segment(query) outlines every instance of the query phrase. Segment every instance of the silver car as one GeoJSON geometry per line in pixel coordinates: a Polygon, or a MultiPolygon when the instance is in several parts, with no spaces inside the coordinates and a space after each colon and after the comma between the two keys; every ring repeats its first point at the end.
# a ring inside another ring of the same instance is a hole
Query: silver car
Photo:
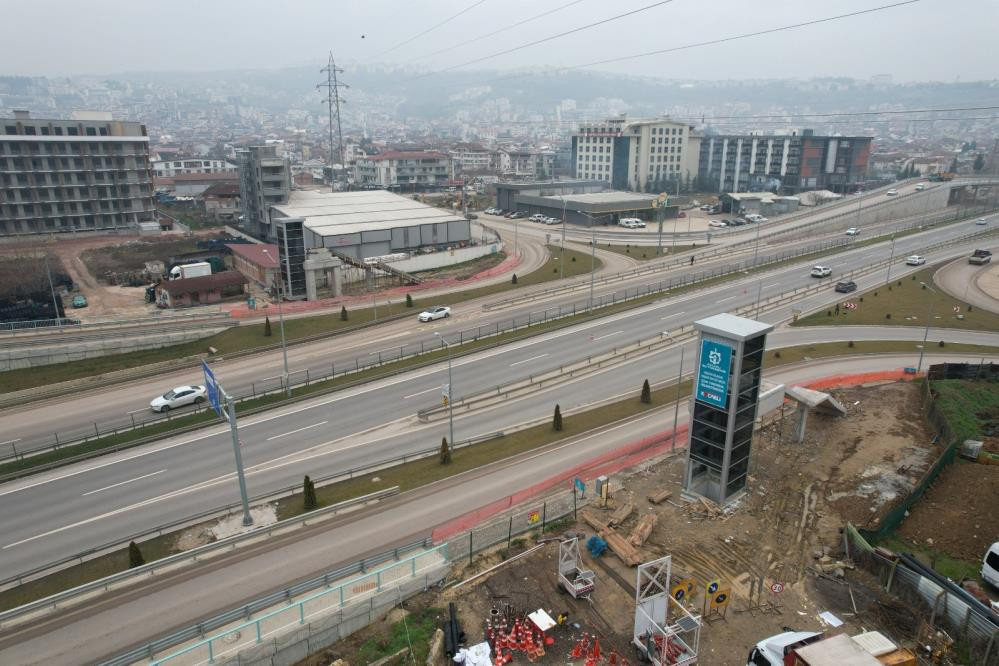
{"type": "Polygon", "coordinates": [[[446,306],[434,306],[420,313],[418,318],[420,322],[427,322],[438,319],[450,317],[451,312],[451,308],[446,306]]]}
{"type": "Polygon", "coordinates": [[[153,399],[150,403],[150,407],[152,411],[160,413],[165,413],[175,408],[191,404],[198,404],[203,403],[206,399],[206,391],[205,386],[195,385],[177,387],[166,393],[153,399]]]}

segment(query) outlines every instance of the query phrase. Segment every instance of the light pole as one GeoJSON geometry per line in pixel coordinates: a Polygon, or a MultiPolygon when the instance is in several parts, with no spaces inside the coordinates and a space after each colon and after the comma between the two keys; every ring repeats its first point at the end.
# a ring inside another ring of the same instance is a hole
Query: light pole
{"type": "MultiPolygon", "coordinates": [[[[280,262],[278,262],[278,299],[279,325],[281,336],[281,343],[282,345],[284,380],[286,395],[290,397],[291,393],[290,388],[288,362],[282,303],[283,299],[283,274],[281,270],[280,262]]],[[[267,249],[263,249],[264,254],[273,260],[267,249]]]]}
{"type": "Polygon", "coordinates": [[[673,439],[671,445],[671,450],[675,449],[676,443],[676,439],[678,428],[678,417],[680,397],[680,389],[683,371],[684,352],[685,350],[683,345],[681,345],[681,354],[675,393],[674,429],[673,439]]]}
{"type": "Polygon", "coordinates": [[[566,199],[563,188],[562,199],[563,203],[562,218],[560,261],[560,280],[564,278],[564,269],[565,265],[564,256],[564,250],[566,235],[566,199]]]}
{"type": "Polygon", "coordinates": [[[762,225],[758,220],[755,224],[756,224],[757,228],[757,232],[755,240],[754,254],[753,267],[755,268],[757,264],[758,256],[758,252],[760,236],[760,232],[762,225]]]}
{"type": "MultiPolygon", "coordinates": [[[[927,340],[932,318],[932,299],[927,299],[927,321],[924,333],[923,343],[920,349],[919,359],[917,365],[916,373],[918,374],[921,370],[927,340]]],[[[938,293],[926,284],[925,282],[920,282],[923,288],[928,289],[935,294],[938,293]]]]}
{"type": "Polygon", "coordinates": [[[448,373],[448,385],[446,395],[449,412],[449,426],[450,446],[454,446],[453,410],[453,395],[452,364],[449,344],[439,332],[433,332],[435,336],[440,338],[447,351],[448,373]]]}
{"type": "Polygon", "coordinates": [[[591,260],[590,283],[590,287],[588,311],[592,311],[594,299],[594,283],[595,261],[595,231],[596,217],[586,212],[577,210],[576,212],[584,216],[590,221],[591,231],[591,260]]]}
{"type": "Polygon", "coordinates": [[[890,256],[887,268],[886,277],[886,287],[890,282],[890,273],[894,254],[895,244],[895,236],[897,232],[897,225],[893,230],[891,241],[891,245],[890,256]]]}

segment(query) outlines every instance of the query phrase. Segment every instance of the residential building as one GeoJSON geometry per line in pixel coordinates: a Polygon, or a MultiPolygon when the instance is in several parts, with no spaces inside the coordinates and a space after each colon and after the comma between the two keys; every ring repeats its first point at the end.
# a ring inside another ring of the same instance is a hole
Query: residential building
{"type": "Polygon", "coordinates": [[[149,142],[145,125],[135,122],[113,120],[110,113],[75,112],[71,119],[32,119],[28,111],[14,111],[14,117],[0,120],[0,236],[47,233],[91,231],[125,228],[156,220],[152,196],[152,173],[149,161],[149,142]]]}
{"type": "Polygon", "coordinates": [[[741,135],[719,135],[705,136],[700,145],[699,186],[705,190],[718,192],[777,191],[787,194],[819,189],[845,193],[857,190],[866,180],[872,137],[817,136],[809,129],[791,131],[785,134],[767,135],[756,133],[741,135]]]}
{"type": "Polygon", "coordinates": [[[543,180],[552,178],[554,172],[555,152],[529,149],[513,149],[505,148],[498,151],[500,173],[504,178],[511,179],[543,180]]]}
{"type": "Polygon", "coordinates": [[[235,165],[223,160],[204,158],[186,158],[171,160],[159,160],[151,162],[155,177],[171,177],[183,174],[237,173],[237,169],[235,165]]]}
{"type": "Polygon", "coordinates": [[[210,186],[201,195],[206,215],[212,219],[222,221],[236,221],[240,214],[240,187],[238,183],[222,183],[210,186]]]}
{"type": "Polygon", "coordinates": [[[442,153],[431,151],[391,151],[357,158],[355,184],[368,189],[396,189],[412,191],[435,189],[445,186],[454,176],[451,157],[442,153]]]}
{"type": "Polygon", "coordinates": [[[625,115],[600,122],[582,123],[579,129],[572,137],[572,170],[576,178],[603,180],[616,190],[646,191],[675,188],[678,183],[692,181],[697,175],[700,144],[700,138],[689,125],[671,120],[667,117],[654,119],[628,119],[625,115]]]}
{"type": "Polygon", "coordinates": [[[462,174],[482,174],[490,171],[492,159],[491,151],[478,144],[460,143],[451,147],[448,152],[453,162],[455,171],[462,174]]]}
{"type": "Polygon", "coordinates": [[[278,155],[278,146],[277,145],[250,146],[237,152],[239,166],[240,196],[244,219],[243,226],[246,231],[260,238],[273,238],[269,215],[269,208],[274,205],[287,203],[291,190],[291,172],[289,160],[278,155]]]}

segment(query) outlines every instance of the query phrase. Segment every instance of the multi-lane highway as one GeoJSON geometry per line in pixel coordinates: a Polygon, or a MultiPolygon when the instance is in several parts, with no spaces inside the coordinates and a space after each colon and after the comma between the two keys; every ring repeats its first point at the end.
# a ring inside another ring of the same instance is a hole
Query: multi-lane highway
{"type": "MultiPolygon", "coordinates": [[[[0,550],[0,570],[13,574],[87,548],[237,499],[228,432],[219,426],[15,482],[0,488],[7,518],[0,550]]],[[[298,483],[304,474],[323,475],[431,447],[447,434],[447,422],[419,423],[414,416],[417,410],[437,404],[441,385],[446,382],[446,365],[440,364],[245,419],[239,424],[251,495],[298,483]]],[[[641,339],[646,339],[720,311],[729,311],[778,293],[813,283],[805,265],[779,268],[699,292],[664,299],[642,307],[462,358],[454,363],[454,393],[460,397],[641,339]]],[[[503,429],[528,420],[548,418],[556,402],[566,411],[615,395],[635,391],[646,378],[654,382],[676,377],[681,349],[676,347],[483,411],[457,416],[454,430],[458,440],[503,429]]],[[[822,261],[833,267],[836,278],[886,258],[886,243],[856,249],[822,261]]],[[[974,225],[961,224],[899,239],[894,250],[899,258],[932,242],[974,231],[974,225]]],[[[774,334],[771,345],[842,340],[847,334],[841,329],[798,329],[774,334]]],[[[850,330],[849,339],[888,339],[921,340],[922,330],[910,328],[850,330]]],[[[999,345],[999,335],[985,332],[931,332],[931,339],[999,345]]],[[[794,304],[805,310],[839,300],[830,286],[794,304]]],[[[967,252],[968,245],[925,253],[931,262],[967,252]]],[[[777,322],[789,317],[790,303],[761,317],[777,322]]],[[[884,272],[857,278],[862,288],[884,281],[884,272]]],[[[226,367],[217,373],[224,383],[232,381],[226,367]]],[[[893,275],[903,275],[905,267],[893,266],[893,275]]]]}

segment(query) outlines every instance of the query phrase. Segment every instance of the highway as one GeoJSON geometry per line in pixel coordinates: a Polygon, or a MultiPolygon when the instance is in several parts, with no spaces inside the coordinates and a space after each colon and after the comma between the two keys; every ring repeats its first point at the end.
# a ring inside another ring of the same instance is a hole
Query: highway
{"type": "Polygon", "coordinates": [[[988,270],[995,271],[997,266],[993,263],[982,265],[970,265],[965,256],[944,266],[934,274],[934,283],[944,291],[972,306],[993,312],[999,313],[999,301],[983,291],[977,283],[988,270]]]}
{"type": "MultiPolygon", "coordinates": [[[[391,499],[337,521],[276,539],[271,547],[241,551],[197,567],[163,575],[135,589],[112,594],[102,600],[28,624],[23,630],[0,636],[0,663],[57,665],[87,663],[110,656],[218,612],[357,558],[430,533],[435,526],[518,490],[556,476],[565,469],[583,463],[624,444],[672,427],[672,409],[654,411],[645,417],[536,452],[530,452],[391,499]]],[[[792,384],[820,377],[902,367],[911,363],[912,355],[888,355],[877,357],[824,360],[789,366],[765,374],[769,380],[792,384]]],[[[962,359],[958,354],[928,354],[927,363],[962,359]]],[[[680,408],[681,424],[688,412],[680,408]]]]}
{"type": "MultiPolygon", "coordinates": [[[[238,501],[232,473],[232,453],[228,430],[218,426],[24,479],[0,487],[7,516],[0,551],[0,570],[12,574],[213,507],[238,501]]],[[[438,404],[440,387],[446,382],[446,364],[439,364],[244,419],[239,423],[250,492],[253,496],[301,482],[303,474],[324,475],[432,447],[447,434],[447,422],[419,423],[414,416],[417,410],[438,404]]],[[[754,303],[758,289],[764,297],[813,283],[804,265],[786,267],[638,308],[454,360],[454,391],[457,398],[642,339],[647,339],[709,315],[754,303]]],[[[456,415],[455,433],[458,440],[501,430],[525,421],[549,418],[556,402],[567,412],[614,395],[636,391],[644,378],[656,383],[676,377],[681,349],[674,347],[637,360],[479,412],[456,415]]],[[[770,346],[854,339],[922,339],[921,328],[863,328],[854,330],[809,328],[780,331],[773,336],[770,346]]],[[[883,244],[859,248],[830,260],[836,278],[885,257],[883,244]]],[[[974,229],[964,224],[898,239],[895,256],[902,256],[932,240],[974,229]]],[[[932,331],[931,340],[999,345],[999,335],[988,332],[932,331]]],[[[794,304],[806,310],[841,300],[829,287],[794,304]]],[[[931,262],[967,252],[964,246],[926,253],[931,262]]],[[[789,319],[790,303],[761,317],[765,322],[789,319]]],[[[884,281],[883,272],[858,278],[861,289],[884,281]]],[[[222,369],[219,379],[228,384],[231,377],[222,369]]],[[[899,265],[892,274],[900,277],[907,271],[899,265]]]]}

